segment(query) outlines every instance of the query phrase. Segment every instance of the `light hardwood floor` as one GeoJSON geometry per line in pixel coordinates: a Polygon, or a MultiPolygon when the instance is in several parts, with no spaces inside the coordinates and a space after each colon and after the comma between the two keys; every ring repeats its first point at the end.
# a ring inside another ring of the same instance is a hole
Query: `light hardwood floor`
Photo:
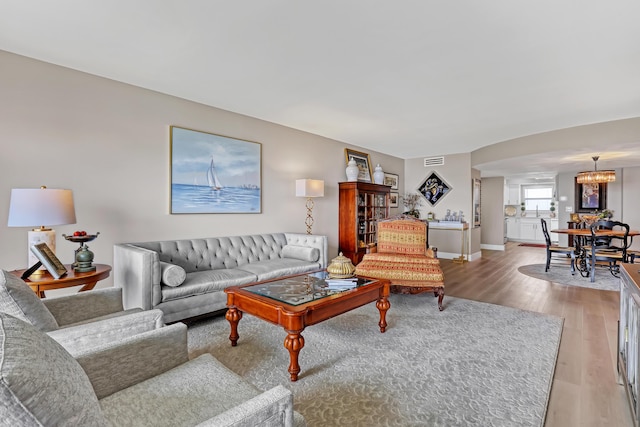
{"type": "Polygon", "coordinates": [[[482,259],[460,265],[442,258],[441,263],[445,274],[446,295],[444,300],[446,309],[447,295],[560,316],[565,319],[546,420],[545,427],[583,427],[587,426],[628,427],[633,425],[624,387],[618,383],[616,360],[617,323],[619,315],[619,293],[558,284],[525,276],[517,271],[519,266],[544,263],[546,252],[544,248],[524,247],[510,241],[504,251],[482,251],[482,259]]]}

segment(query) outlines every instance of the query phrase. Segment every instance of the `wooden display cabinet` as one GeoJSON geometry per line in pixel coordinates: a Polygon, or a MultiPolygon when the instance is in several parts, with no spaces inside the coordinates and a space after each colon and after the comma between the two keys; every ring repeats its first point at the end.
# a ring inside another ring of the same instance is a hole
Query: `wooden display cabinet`
{"type": "Polygon", "coordinates": [[[634,426],[640,426],[640,402],[639,398],[640,380],[640,273],[636,264],[621,264],[620,314],[618,330],[618,367],[619,379],[625,387],[631,411],[634,426]]]}
{"type": "Polygon", "coordinates": [[[363,255],[374,248],[377,242],[377,222],[389,216],[390,202],[390,186],[361,182],[340,182],[339,187],[339,250],[356,265],[362,260],[363,255]]]}

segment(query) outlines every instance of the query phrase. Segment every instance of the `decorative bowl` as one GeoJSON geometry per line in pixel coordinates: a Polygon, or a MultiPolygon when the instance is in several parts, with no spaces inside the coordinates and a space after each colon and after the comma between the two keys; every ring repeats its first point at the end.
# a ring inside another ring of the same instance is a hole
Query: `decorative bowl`
{"type": "Polygon", "coordinates": [[[98,231],[97,233],[93,235],[89,234],[82,236],[67,235],[63,234],[63,236],[67,241],[82,243],[91,241],[97,238],[100,233],[98,231]]]}
{"type": "Polygon", "coordinates": [[[327,268],[327,272],[329,273],[329,278],[336,279],[349,278],[354,276],[355,268],[350,259],[343,256],[342,252],[340,252],[338,257],[333,259],[330,264],[327,268]]]}

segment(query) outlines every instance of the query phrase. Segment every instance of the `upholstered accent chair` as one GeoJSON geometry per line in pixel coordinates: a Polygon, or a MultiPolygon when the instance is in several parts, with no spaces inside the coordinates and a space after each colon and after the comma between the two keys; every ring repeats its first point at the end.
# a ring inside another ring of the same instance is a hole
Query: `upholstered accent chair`
{"type": "Polygon", "coordinates": [[[0,311],[9,314],[30,324],[48,334],[73,355],[83,349],[151,330],[164,326],[162,311],[137,309],[123,310],[122,289],[118,288],[98,289],[60,297],[41,300],[22,279],[4,270],[0,270],[0,311]]]}
{"type": "Polygon", "coordinates": [[[224,366],[208,352],[189,361],[187,349],[187,329],[185,324],[178,323],[121,340],[72,356],[58,343],[49,336],[26,322],[4,313],[0,313],[0,424],[19,427],[36,426],[172,426],[286,426],[305,426],[304,418],[293,411],[292,393],[283,386],[277,386],[265,392],[260,391],[224,366]]]}
{"type": "Polygon", "coordinates": [[[543,234],[545,239],[546,247],[546,260],[545,273],[549,270],[553,256],[559,256],[563,257],[566,262],[566,257],[570,257],[571,274],[574,275],[576,266],[576,247],[567,247],[555,245],[552,244],[545,219],[541,218],[541,223],[543,234]]]}
{"type": "Polygon", "coordinates": [[[365,254],[362,260],[356,267],[355,275],[373,278],[391,280],[391,292],[410,294],[432,291],[438,298],[439,311],[443,311],[444,283],[444,275],[439,261],[435,256],[433,250],[427,247],[427,237],[428,227],[425,222],[406,215],[395,216],[378,222],[377,239],[377,250],[373,253],[365,254]]]}

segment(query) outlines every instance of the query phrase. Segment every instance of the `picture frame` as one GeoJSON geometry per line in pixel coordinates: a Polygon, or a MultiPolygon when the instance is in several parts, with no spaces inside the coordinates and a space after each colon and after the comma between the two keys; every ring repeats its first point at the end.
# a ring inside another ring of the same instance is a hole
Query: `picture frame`
{"type": "Polygon", "coordinates": [[[67,268],[60,261],[46,243],[42,242],[34,245],[32,245],[30,249],[42,264],[56,280],[67,274],[67,268]]]}
{"type": "Polygon", "coordinates": [[[424,197],[431,206],[434,206],[452,190],[451,186],[444,181],[436,172],[430,172],[417,189],[418,193],[424,197]]]}
{"type": "Polygon", "coordinates": [[[358,180],[359,181],[372,183],[372,176],[371,163],[369,154],[361,152],[347,148],[345,148],[345,153],[346,165],[352,159],[354,159],[359,169],[358,180]]]}
{"type": "Polygon", "coordinates": [[[399,205],[399,193],[397,192],[390,192],[390,194],[389,198],[390,202],[389,206],[392,208],[397,208],[399,205]]]}
{"type": "Polygon", "coordinates": [[[398,190],[399,188],[399,175],[392,173],[390,173],[384,172],[384,179],[383,183],[384,185],[388,185],[390,186],[392,190],[398,190]]]}
{"type": "Polygon", "coordinates": [[[570,216],[570,221],[575,223],[579,223],[581,221],[580,216],[578,213],[571,213],[570,216]]]}
{"type": "Polygon", "coordinates": [[[595,211],[600,211],[606,209],[607,203],[607,183],[589,183],[579,184],[576,179],[575,186],[575,206],[576,204],[575,212],[580,213],[592,213],[595,211]]]}
{"type": "Polygon", "coordinates": [[[170,126],[170,214],[261,213],[262,203],[262,147],[261,143],[175,126],[170,126]]]}
{"type": "Polygon", "coordinates": [[[481,226],[481,179],[476,178],[472,179],[473,215],[473,228],[477,228],[481,226]]]}

